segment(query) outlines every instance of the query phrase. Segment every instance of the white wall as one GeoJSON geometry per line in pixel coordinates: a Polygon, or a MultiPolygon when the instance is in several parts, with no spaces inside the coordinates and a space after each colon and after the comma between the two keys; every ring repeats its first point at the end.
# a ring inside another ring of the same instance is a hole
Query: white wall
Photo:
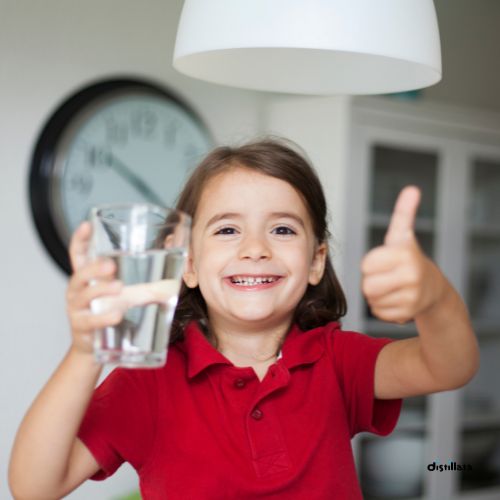
{"type": "MultiPolygon", "coordinates": [[[[83,2],[63,0],[0,0],[0,226],[1,230],[0,259],[1,348],[0,353],[0,499],[10,498],[6,478],[8,458],[15,432],[24,413],[69,346],[69,337],[64,298],[66,278],[55,266],[42,247],[32,223],[27,195],[27,183],[32,147],[43,123],[60,101],[82,85],[97,78],[120,75],[143,76],[157,81],[175,90],[201,114],[219,142],[245,139],[260,128],[262,102],[258,94],[233,90],[196,82],[175,73],[170,66],[177,22],[182,4],[181,0],[149,0],[145,2],[130,0],[87,0],[83,2]]],[[[128,468],[104,483],[85,485],[69,497],[76,499],[112,498],[118,493],[125,493],[136,486],[135,474],[128,468]]]]}

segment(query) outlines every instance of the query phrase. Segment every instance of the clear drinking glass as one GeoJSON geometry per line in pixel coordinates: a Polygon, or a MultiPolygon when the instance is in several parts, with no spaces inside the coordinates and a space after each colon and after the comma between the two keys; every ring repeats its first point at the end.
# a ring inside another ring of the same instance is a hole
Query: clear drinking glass
{"type": "Polygon", "coordinates": [[[159,367],[165,365],[170,330],[178,298],[190,238],[191,218],[181,211],[149,204],[120,204],[93,207],[90,217],[93,230],[89,253],[91,258],[104,257],[112,259],[116,265],[116,278],[124,283],[123,291],[118,295],[100,297],[92,301],[91,308],[94,314],[119,309],[124,313],[123,319],[118,325],[95,331],[94,352],[96,360],[101,363],[110,363],[130,368],[159,367]]]}

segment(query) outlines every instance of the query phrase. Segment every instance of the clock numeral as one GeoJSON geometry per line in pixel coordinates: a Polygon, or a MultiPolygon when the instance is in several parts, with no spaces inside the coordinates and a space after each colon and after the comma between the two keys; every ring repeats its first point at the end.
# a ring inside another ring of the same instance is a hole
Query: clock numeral
{"type": "Polygon", "coordinates": [[[129,133],[127,125],[118,121],[112,116],[105,119],[106,127],[106,136],[107,142],[121,145],[125,145],[128,141],[128,137],[129,133]]]}
{"type": "Polygon", "coordinates": [[[110,165],[112,161],[112,156],[110,152],[104,149],[96,147],[89,147],[86,152],[86,162],[90,167],[95,168],[102,167],[106,167],[110,165]]]}
{"type": "Polygon", "coordinates": [[[158,119],[155,113],[148,109],[143,109],[136,111],[132,112],[131,117],[131,130],[133,134],[140,137],[144,139],[151,139],[153,136],[157,125],[158,119]]]}
{"type": "Polygon", "coordinates": [[[93,185],[93,180],[91,176],[84,173],[78,174],[73,174],[69,180],[69,189],[76,192],[82,196],[87,196],[92,189],[93,185]]]}

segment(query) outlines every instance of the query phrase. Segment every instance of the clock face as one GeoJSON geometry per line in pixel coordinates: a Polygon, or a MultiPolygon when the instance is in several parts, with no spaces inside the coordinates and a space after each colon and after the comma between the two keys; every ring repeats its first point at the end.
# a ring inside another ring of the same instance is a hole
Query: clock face
{"type": "Polygon", "coordinates": [[[181,189],[190,172],[213,146],[213,142],[206,128],[192,110],[170,94],[150,84],[133,81],[119,81],[97,84],[82,91],[62,105],[49,121],[42,132],[35,151],[30,179],[30,188],[32,211],[38,231],[50,254],[65,271],[69,272],[67,246],[73,232],[83,220],[87,219],[91,208],[100,204],[132,202],[146,202],[166,206],[174,206],[181,189]]]}
{"type": "Polygon", "coordinates": [[[54,173],[55,177],[52,193],[53,208],[56,222],[64,238],[68,240],[71,234],[81,222],[87,218],[91,207],[101,203],[141,201],[172,207],[190,170],[195,166],[211,147],[211,142],[206,133],[192,117],[174,101],[168,101],[158,96],[131,92],[119,94],[102,102],[95,103],[74,125],[68,132],[57,154],[54,173]]]}

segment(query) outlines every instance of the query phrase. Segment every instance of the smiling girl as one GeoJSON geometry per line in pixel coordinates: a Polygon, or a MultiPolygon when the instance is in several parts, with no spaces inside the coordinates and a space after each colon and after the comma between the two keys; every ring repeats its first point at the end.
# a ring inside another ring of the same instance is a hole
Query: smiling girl
{"type": "Polygon", "coordinates": [[[113,281],[114,268],[110,262],[86,262],[90,228],[85,222],[76,232],[69,247],[74,272],[68,287],[67,299],[73,342],[63,361],[33,404],[19,430],[11,458],[10,483],[15,498],[61,498],[88,478],[105,479],[127,460],[138,472],[143,499],[361,499],[350,441],[361,430],[387,436],[395,427],[401,407],[401,398],[457,388],[467,383],[478,369],[478,348],[464,303],[442,273],[421,251],[412,231],[420,194],[415,187],[406,188],[398,199],[384,245],[371,251],[362,262],[363,290],[375,316],[398,324],[414,319],[419,335],[415,338],[393,341],[342,330],[339,320],[346,312],[345,298],[328,255],[327,205],[319,180],[309,163],[285,141],[265,140],[235,148],[217,147],[193,172],[178,200],[177,207],[193,216],[192,241],[174,321],[166,366],[157,370],[115,369],[95,391],[101,368],[92,361],[92,330],[120,322],[120,313],[90,314],[89,302],[98,295],[118,294],[122,285],[113,281]],[[96,291],[88,282],[105,277],[110,283],[96,291]]]}

